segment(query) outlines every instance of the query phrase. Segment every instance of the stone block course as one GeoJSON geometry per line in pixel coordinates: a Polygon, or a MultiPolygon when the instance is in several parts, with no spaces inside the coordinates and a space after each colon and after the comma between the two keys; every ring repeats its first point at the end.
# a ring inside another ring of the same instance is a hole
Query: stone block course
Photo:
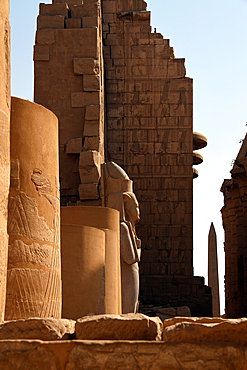
{"type": "Polygon", "coordinates": [[[90,121],[98,121],[100,117],[100,106],[98,105],[88,105],[86,108],[85,120],[90,121]]]}
{"type": "Polygon", "coordinates": [[[100,76],[94,75],[86,75],[86,73],[83,77],[83,90],[86,91],[96,91],[100,90],[100,76]]]}
{"type": "Polygon", "coordinates": [[[88,17],[82,17],[82,24],[84,28],[91,28],[98,27],[98,23],[99,23],[98,17],[94,16],[95,17],[90,16],[86,16],[88,17]]]}
{"type": "Polygon", "coordinates": [[[84,145],[83,150],[94,150],[99,151],[100,143],[101,139],[100,141],[100,136],[97,136],[93,137],[85,137],[84,145]]]}
{"type": "Polygon", "coordinates": [[[82,26],[82,20],[79,18],[67,18],[69,19],[65,19],[65,28],[81,28],[82,26]]]}
{"type": "Polygon", "coordinates": [[[89,136],[95,137],[100,135],[100,130],[98,121],[85,121],[83,134],[84,134],[85,137],[91,137],[89,136]]]}
{"type": "Polygon", "coordinates": [[[40,3],[39,6],[39,14],[42,15],[55,16],[60,15],[66,17],[64,18],[68,18],[68,13],[69,9],[67,3],[61,4],[48,4],[40,3]]]}
{"type": "Polygon", "coordinates": [[[51,29],[42,29],[44,30],[37,31],[36,34],[36,42],[37,44],[41,44],[50,45],[55,43],[55,30],[51,29]]]}
{"type": "Polygon", "coordinates": [[[74,58],[73,61],[74,74],[77,75],[85,75],[83,74],[89,75],[94,74],[98,74],[99,68],[97,60],[92,58],[74,58]]]}
{"type": "Polygon", "coordinates": [[[72,18],[80,18],[89,16],[92,17],[92,16],[97,17],[98,15],[99,7],[98,9],[98,5],[95,1],[95,3],[79,5],[70,5],[71,17],[72,18]]]}
{"type": "Polygon", "coordinates": [[[93,199],[97,199],[99,198],[98,183],[87,183],[85,184],[80,184],[79,187],[79,195],[81,200],[93,199]]]}
{"type": "Polygon", "coordinates": [[[34,48],[34,57],[33,55],[34,61],[49,61],[50,59],[50,52],[49,45],[36,45],[34,48]]]}
{"type": "Polygon", "coordinates": [[[65,26],[65,17],[61,15],[50,16],[48,15],[39,15],[37,19],[37,29],[39,30],[47,28],[56,29],[63,29],[65,26]]]}
{"type": "Polygon", "coordinates": [[[112,0],[106,0],[108,1],[103,1],[102,4],[103,8],[103,12],[104,14],[109,13],[116,13],[116,10],[117,6],[116,1],[112,0]]]}
{"type": "Polygon", "coordinates": [[[41,341],[14,341],[1,341],[0,358],[0,366],[4,367],[6,370],[13,369],[16,363],[31,363],[38,370],[46,369],[53,370],[57,369],[57,363],[61,370],[88,370],[94,368],[102,370],[107,368],[116,369],[129,367],[134,370],[140,369],[142,367],[158,369],[171,369],[178,370],[182,368],[187,369],[191,369],[194,365],[199,363],[201,367],[205,369],[210,368],[217,370],[232,370],[230,369],[242,370],[246,365],[245,348],[235,343],[186,343],[146,341],[58,341],[45,343],[41,341]]]}
{"type": "Polygon", "coordinates": [[[98,92],[72,92],[71,95],[71,105],[73,108],[77,108],[84,107],[88,105],[95,105],[99,104],[99,96],[98,92]]]}
{"type": "Polygon", "coordinates": [[[69,154],[79,154],[82,150],[82,138],[73,138],[75,139],[70,139],[66,145],[66,153],[69,154]]]}

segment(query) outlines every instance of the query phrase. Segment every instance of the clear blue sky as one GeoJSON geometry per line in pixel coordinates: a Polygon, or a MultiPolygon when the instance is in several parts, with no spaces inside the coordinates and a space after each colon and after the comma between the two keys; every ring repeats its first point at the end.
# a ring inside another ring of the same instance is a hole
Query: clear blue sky
{"type": "MultiPolygon", "coordinates": [[[[174,0],[170,1],[162,0],[148,0],[148,9],[152,11],[152,26],[166,38],[170,38],[170,45],[174,47],[176,58],[186,58],[187,76],[194,79],[194,130],[205,135],[208,140],[208,147],[200,151],[204,158],[204,163],[197,167],[199,174],[198,179],[194,180],[194,274],[207,277],[207,241],[210,224],[214,222],[215,227],[218,238],[218,252],[222,309],[224,304],[224,259],[223,244],[224,238],[220,210],[223,204],[223,197],[219,190],[224,178],[228,178],[232,159],[236,158],[240,145],[239,141],[244,138],[246,132],[247,112],[246,98],[247,94],[247,1],[243,0],[185,0],[174,0]]],[[[39,0],[10,0],[12,39],[12,95],[33,101],[33,67],[32,56],[39,0]]],[[[43,1],[50,4],[51,0],[43,1]]]]}

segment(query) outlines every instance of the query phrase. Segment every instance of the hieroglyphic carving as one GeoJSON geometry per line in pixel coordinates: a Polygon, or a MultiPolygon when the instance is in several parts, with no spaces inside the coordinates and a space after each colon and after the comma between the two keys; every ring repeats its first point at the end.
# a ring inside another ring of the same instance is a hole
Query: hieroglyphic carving
{"type": "Polygon", "coordinates": [[[8,286],[12,288],[7,290],[8,297],[6,305],[7,320],[16,320],[21,318],[40,317],[58,317],[60,314],[60,278],[58,274],[53,274],[52,289],[49,289],[50,285],[50,272],[36,269],[21,268],[17,269],[10,269],[7,276],[8,286]]]}
{"type": "Polygon", "coordinates": [[[37,168],[33,170],[33,174],[31,176],[31,181],[35,184],[36,188],[36,189],[40,194],[41,195],[43,193],[52,192],[53,189],[52,188],[51,182],[45,177],[40,169],[37,168]]]}
{"type": "MultiPolygon", "coordinates": [[[[6,312],[6,319],[10,320],[23,318],[36,317],[48,317],[52,316],[56,317],[60,317],[60,303],[59,301],[61,292],[60,275],[60,256],[59,249],[56,244],[59,244],[59,238],[56,240],[54,229],[50,230],[43,217],[38,216],[37,203],[35,199],[27,197],[25,193],[21,192],[15,197],[10,197],[9,210],[9,231],[10,235],[19,235],[18,239],[9,245],[9,268],[7,277],[8,281],[6,312]],[[28,238],[28,244],[19,238],[28,238]],[[36,240],[40,240],[39,244],[36,240]]],[[[54,221],[54,227],[56,227],[57,219],[55,212],[54,221]]]]}
{"type": "MultiPolygon", "coordinates": [[[[59,180],[57,176],[55,176],[56,196],[54,196],[48,193],[51,193],[53,189],[50,181],[43,174],[41,170],[36,168],[31,176],[31,180],[35,185],[37,192],[38,190],[39,195],[45,197],[52,206],[54,210],[54,242],[55,246],[59,248],[60,242],[60,201],[59,184],[59,180]]],[[[53,291],[54,287],[61,290],[61,286],[56,285],[56,277],[53,271],[54,269],[58,272],[61,265],[60,255],[54,247],[51,252],[51,263],[48,281],[46,294],[51,294],[53,297],[52,289],[53,291]]],[[[46,305],[43,304],[42,311],[46,313],[44,315],[49,317],[53,311],[54,307],[54,302],[50,299],[46,305]],[[44,311],[44,306],[46,309],[44,311]]]]}
{"type": "Polygon", "coordinates": [[[14,234],[26,236],[30,239],[52,242],[54,241],[54,230],[50,230],[43,217],[38,216],[38,211],[36,199],[28,197],[25,193],[21,192],[15,197],[10,197],[9,202],[9,215],[8,230],[9,234],[14,234]]]}
{"type": "Polygon", "coordinates": [[[41,245],[36,242],[29,244],[24,243],[22,240],[16,240],[9,246],[8,261],[9,267],[13,264],[20,263],[26,263],[36,265],[41,265],[47,268],[51,268],[51,254],[52,246],[45,244],[41,245]]]}

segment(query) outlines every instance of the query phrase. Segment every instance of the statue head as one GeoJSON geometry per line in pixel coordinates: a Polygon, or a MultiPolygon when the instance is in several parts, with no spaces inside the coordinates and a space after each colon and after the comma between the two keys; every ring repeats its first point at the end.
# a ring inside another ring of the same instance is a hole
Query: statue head
{"type": "Polygon", "coordinates": [[[124,207],[125,215],[125,219],[131,221],[135,223],[140,221],[140,213],[139,206],[138,202],[134,193],[130,192],[126,192],[124,193],[123,194],[124,207]]]}
{"type": "Polygon", "coordinates": [[[129,221],[134,224],[140,220],[140,216],[139,205],[135,195],[133,192],[133,182],[129,178],[125,171],[119,166],[113,162],[107,162],[105,165],[105,177],[104,182],[105,204],[107,207],[117,209],[120,213],[120,221],[129,221]]]}

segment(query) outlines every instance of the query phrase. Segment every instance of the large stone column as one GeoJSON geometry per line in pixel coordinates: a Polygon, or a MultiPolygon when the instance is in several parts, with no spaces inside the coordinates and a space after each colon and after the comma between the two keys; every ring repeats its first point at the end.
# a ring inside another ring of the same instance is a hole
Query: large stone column
{"type": "Polygon", "coordinates": [[[60,217],[58,147],[58,122],[55,115],[42,106],[17,98],[12,98],[11,109],[11,176],[8,223],[9,241],[6,307],[5,320],[24,319],[32,317],[48,317],[61,318],[61,281],[60,246],[60,217]]]}
{"type": "Polygon", "coordinates": [[[6,289],[6,279],[7,257],[8,240],[7,233],[7,205],[9,186],[9,170],[10,166],[9,157],[9,132],[10,110],[10,39],[9,16],[9,0],[1,0],[0,13],[0,91],[0,169],[1,173],[0,180],[0,321],[2,321],[4,316],[5,299],[6,289]]]}
{"type": "Polygon", "coordinates": [[[90,313],[99,314],[122,314],[121,299],[121,282],[119,236],[119,213],[117,210],[105,207],[92,207],[74,206],[72,207],[61,207],[61,245],[62,267],[63,295],[63,307],[62,312],[64,318],[77,319],[90,313]]]}

